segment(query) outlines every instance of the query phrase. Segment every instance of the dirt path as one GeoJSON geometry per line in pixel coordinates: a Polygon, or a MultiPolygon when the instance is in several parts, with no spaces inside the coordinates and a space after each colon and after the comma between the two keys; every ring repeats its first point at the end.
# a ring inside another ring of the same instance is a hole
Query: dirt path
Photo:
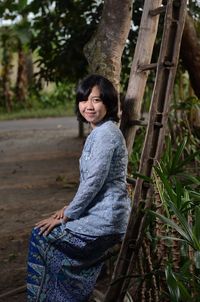
{"type": "MultiPolygon", "coordinates": [[[[0,234],[0,265],[1,269],[0,280],[0,294],[19,286],[23,285],[25,282],[28,239],[31,229],[35,222],[51,213],[55,210],[70,202],[75,192],[78,182],[78,160],[81,150],[82,140],[78,139],[78,125],[75,118],[72,117],[68,118],[58,118],[36,119],[0,122],[0,219],[1,223],[0,234]]],[[[5,298],[0,300],[8,302],[15,301],[21,302],[26,301],[25,294],[21,294],[14,296],[5,298]]]]}

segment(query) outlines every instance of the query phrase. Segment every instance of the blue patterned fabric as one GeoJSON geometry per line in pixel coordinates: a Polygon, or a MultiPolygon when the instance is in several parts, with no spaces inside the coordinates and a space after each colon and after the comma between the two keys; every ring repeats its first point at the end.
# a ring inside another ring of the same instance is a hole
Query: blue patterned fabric
{"type": "Polygon", "coordinates": [[[101,258],[105,251],[110,247],[121,240],[120,236],[116,235],[99,237],[87,236],[73,233],[68,230],[64,230],[61,226],[57,226],[48,236],[39,235],[39,229],[33,229],[30,243],[28,259],[27,295],[27,301],[32,302],[87,302],[92,292],[99,274],[101,270],[102,264],[101,258]]]}
{"type": "Polygon", "coordinates": [[[66,224],[66,228],[78,233],[89,235],[101,236],[107,234],[122,233],[126,232],[127,225],[130,212],[130,200],[127,193],[126,180],[128,157],[127,151],[123,135],[117,125],[113,121],[109,120],[100,123],[95,127],[87,138],[83,150],[80,160],[80,185],[74,198],[66,209],[64,215],[71,219],[66,224]]]}

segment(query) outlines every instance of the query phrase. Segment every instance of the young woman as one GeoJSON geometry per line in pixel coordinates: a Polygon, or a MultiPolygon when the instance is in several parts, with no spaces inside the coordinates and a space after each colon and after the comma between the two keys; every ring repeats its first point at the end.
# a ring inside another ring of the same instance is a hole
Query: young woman
{"type": "Polygon", "coordinates": [[[99,75],[90,75],[81,82],[77,89],[76,102],[76,111],[78,119],[91,124],[92,130],[85,143],[80,160],[80,183],[76,195],[69,205],[58,211],[49,218],[38,222],[32,232],[30,243],[28,262],[28,301],[80,302],[88,301],[94,287],[102,266],[101,258],[106,250],[121,240],[126,230],[130,209],[130,201],[127,194],[126,186],[127,152],[123,136],[117,125],[118,119],[118,101],[117,92],[110,81],[99,75]]]}

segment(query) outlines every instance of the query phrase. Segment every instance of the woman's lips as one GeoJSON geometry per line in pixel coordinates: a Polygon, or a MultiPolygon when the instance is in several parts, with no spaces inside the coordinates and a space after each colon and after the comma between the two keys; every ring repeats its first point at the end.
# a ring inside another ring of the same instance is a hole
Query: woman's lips
{"type": "Polygon", "coordinates": [[[95,115],[95,113],[93,112],[86,112],[85,114],[90,117],[95,115]]]}

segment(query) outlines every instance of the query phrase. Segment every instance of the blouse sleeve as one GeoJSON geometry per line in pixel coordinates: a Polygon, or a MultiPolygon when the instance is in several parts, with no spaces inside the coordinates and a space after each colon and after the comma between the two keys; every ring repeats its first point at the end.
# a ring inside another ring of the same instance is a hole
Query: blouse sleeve
{"type": "Polygon", "coordinates": [[[110,168],[111,161],[114,153],[115,147],[115,143],[111,136],[112,135],[106,135],[100,132],[95,137],[92,146],[90,155],[87,160],[87,170],[84,174],[84,178],[81,182],[74,198],[70,204],[65,211],[63,215],[71,219],[76,219],[80,217],[101,189],[108,175],[110,168]]]}

